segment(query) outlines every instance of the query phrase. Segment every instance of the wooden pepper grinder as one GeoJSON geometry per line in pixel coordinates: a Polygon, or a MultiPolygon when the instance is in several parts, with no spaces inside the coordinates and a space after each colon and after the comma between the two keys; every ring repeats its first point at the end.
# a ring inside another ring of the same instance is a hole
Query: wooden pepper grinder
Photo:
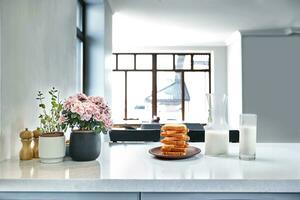
{"type": "Polygon", "coordinates": [[[33,137],[34,142],[33,151],[33,158],[39,158],[39,137],[42,133],[42,132],[38,127],[37,129],[33,131],[33,135],[34,139],[33,137]]]}
{"type": "Polygon", "coordinates": [[[33,133],[26,128],[25,130],[20,133],[20,136],[22,144],[22,149],[21,149],[19,154],[20,160],[31,160],[33,156],[33,152],[31,146],[32,139],[33,135],[33,133]]]}

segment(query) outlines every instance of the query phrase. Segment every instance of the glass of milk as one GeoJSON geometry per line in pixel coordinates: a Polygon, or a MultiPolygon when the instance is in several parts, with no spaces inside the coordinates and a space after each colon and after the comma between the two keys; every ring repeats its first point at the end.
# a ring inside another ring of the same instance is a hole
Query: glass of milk
{"type": "Polygon", "coordinates": [[[241,114],[240,116],[240,120],[239,139],[239,158],[243,160],[255,160],[256,156],[256,145],[257,125],[257,115],[255,114],[241,114]]]}

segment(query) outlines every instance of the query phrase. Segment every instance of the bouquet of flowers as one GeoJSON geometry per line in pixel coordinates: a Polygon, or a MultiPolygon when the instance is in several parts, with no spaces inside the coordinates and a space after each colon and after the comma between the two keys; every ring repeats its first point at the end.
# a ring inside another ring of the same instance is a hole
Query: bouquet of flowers
{"type": "Polygon", "coordinates": [[[101,132],[106,133],[112,126],[111,113],[110,109],[102,97],[96,96],[87,96],[81,93],[76,95],[68,97],[63,105],[63,110],[59,120],[60,124],[65,127],[70,126],[72,129],[77,128],[84,131],[94,131],[97,133],[101,132]]]}

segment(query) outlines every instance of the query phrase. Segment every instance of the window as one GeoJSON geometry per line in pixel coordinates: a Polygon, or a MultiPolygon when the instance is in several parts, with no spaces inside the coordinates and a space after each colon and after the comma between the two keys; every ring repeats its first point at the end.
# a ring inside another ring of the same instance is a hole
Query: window
{"type": "Polygon", "coordinates": [[[205,94],[211,92],[211,53],[114,53],[115,59],[115,69],[113,70],[112,93],[112,113],[115,120],[125,119],[123,120],[134,119],[144,121],[149,121],[154,116],[159,116],[163,121],[176,120],[182,120],[190,122],[207,123],[208,111],[205,94]]]}
{"type": "Polygon", "coordinates": [[[85,9],[86,5],[84,1],[82,0],[78,0],[77,3],[76,23],[76,28],[77,26],[76,32],[77,30],[76,36],[77,34],[76,47],[76,55],[77,75],[77,79],[81,81],[80,82],[78,90],[82,92],[83,90],[83,80],[84,74],[83,76],[84,71],[85,59],[85,46],[86,42],[85,35],[85,9]]]}

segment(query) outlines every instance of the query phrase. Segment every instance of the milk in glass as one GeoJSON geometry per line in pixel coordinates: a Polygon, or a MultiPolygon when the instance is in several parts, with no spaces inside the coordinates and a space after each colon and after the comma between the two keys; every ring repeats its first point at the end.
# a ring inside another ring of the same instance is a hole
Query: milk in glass
{"type": "Polygon", "coordinates": [[[257,115],[255,114],[241,114],[240,116],[240,120],[239,139],[239,158],[245,160],[254,160],[256,157],[256,145],[257,125],[257,115]]]}
{"type": "Polygon", "coordinates": [[[208,155],[215,156],[220,155],[224,155],[228,154],[229,138],[229,131],[227,130],[206,130],[205,133],[205,154],[208,155]]]}
{"type": "Polygon", "coordinates": [[[223,94],[207,94],[208,105],[209,111],[209,117],[207,126],[205,126],[205,154],[208,155],[213,156],[224,155],[228,153],[229,139],[229,129],[226,117],[227,100],[227,96],[223,94]]]}
{"type": "Polygon", "coordinates": [[[244,156],[246,155],[250,156],[255,157],[256,151],[256,126],[250,126],[242,125],[240,128],[240,138],[239,136],[240,143],[239,152],[240,156],[244,156]]]}

